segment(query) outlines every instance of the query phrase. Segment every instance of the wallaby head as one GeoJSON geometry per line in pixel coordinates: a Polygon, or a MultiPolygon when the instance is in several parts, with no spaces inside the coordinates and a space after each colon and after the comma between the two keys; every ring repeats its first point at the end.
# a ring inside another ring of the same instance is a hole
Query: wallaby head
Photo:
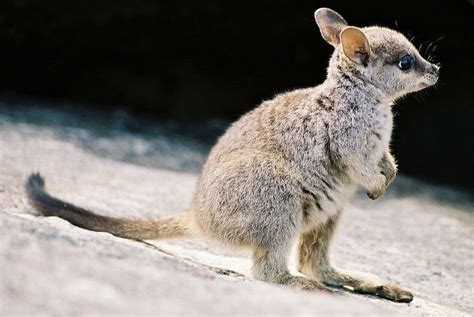
{"type": "Polygon", "coordinates": [[[402,34],[390,29],[376,26],[359,28],[350,25],[336,12],[327,8],[319,8],[314,14],[316,22],[324,39],[335,48],[328,70],[328,76],[335,75],[342,73],[353,75],[378,88],[387,98],[394,100],[408,93],[423,89],[436,83],[439,76],[439,67],[423,58],[413,44],[402,34]]]}

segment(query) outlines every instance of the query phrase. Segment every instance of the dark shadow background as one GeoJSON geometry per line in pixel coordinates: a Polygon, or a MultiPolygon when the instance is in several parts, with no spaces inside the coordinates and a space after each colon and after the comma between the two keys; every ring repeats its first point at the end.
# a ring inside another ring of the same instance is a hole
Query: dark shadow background
{"type": "Polygon", "coordinates": [[[229,1],[87,0],[77,1],[53,0],[2,0],[0,4],[0,93],[14,93],[51,100],[87,103],[106,110],[124,109],[131,113],[153,119],[172,118],[195,120],[218,117],[233,119],[279,92],[317,84],[323,81],[331,47],[322,40],[313,19],[313,11],[320,6],[328,6],[338,11],[352,24],[359,26],[378,24],[398,29],[406,35],[415,36],[414,44],[425,46],[443,36],[437,43],[436,60],[443,65],[440,81],[436,88],[400,101],[395,109],[397,113],[393,147],[402,172],[435,182],[453,185],[470,190],[474,189],[473,147],[474,127],[473,77],[474,71],[473,0],[443,1],[266,1],[229,1]]]}

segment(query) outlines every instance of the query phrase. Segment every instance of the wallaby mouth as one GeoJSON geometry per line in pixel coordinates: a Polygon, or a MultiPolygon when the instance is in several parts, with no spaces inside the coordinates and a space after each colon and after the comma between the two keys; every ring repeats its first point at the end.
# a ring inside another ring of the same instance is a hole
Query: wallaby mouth
{"type": "Polygon", "coordinates": [[[440,67],[436,65],[432,64],[430,68],[425,72],[423,76],[423,80],[421,84],[422,87],[424,88],[435,85],[437,82],[439,78],[439,73],[440,67]]]}

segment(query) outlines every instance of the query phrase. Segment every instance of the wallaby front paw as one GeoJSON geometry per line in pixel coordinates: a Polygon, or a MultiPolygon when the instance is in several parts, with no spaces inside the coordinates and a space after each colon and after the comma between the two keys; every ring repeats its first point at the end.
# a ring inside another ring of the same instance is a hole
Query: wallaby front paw
{"type": "Polygon", "coordinates": [[[382,169],[381,174],[385,176],[386,180],[386,187],[387,187],[392,183],[396,176],[397,172],[396,168],[384,168],[386,169],[382,169]]]}
{"type": "Polygon", "coordinates": [[[370,199],[374,200],[380,198],[384,194],[387,187],[386,183],[387,183],[386,177],[384,175],[380,174],[374,178],[374,181],[372,185],[372,186],[368,188],[367,195],[370,199]]]}
{"type": "Polygon", "coordinates": [[[372,192],[374,191],[370,192],[368,190],[367,195],[370,199],[375,200],[381,197],[382,195],[383,197],[383,192],[372,192]]]}
{"type": "Polygon", "coordinates": [[[392,157],[389,153],[384,156],[384,158],[380,161],[379,166],[381,170],[381,174],[386,177],[386,181],[385,183],[387,187],[392,183],[396,176],[397,172],[397,166],[393,157],[392,157]]]}
{"type": "Polygon", "coordinates": [[[375,200],[379,198],[384,195],[386,187],[382,187],[384,188],[381,188],[374,190],[367,191],[367,195],[370,199],[375,200]]]}

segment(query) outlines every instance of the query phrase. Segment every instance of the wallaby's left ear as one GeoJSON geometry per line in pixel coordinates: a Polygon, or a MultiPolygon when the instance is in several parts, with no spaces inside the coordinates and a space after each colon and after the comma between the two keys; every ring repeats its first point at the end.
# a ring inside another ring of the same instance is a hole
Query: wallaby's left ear
{"type": "Polygon", "coordinates": [[[328,8],[320,8],[314,12],[314,17],[316,22],[320,30],[322,36],[327,42],[335,47],[339,44],[340,40],[339,36],[341,32],[344,28],[348,26],[347,22],[345,21],[343,17],[336,12],[328,8]]]}
{"type": "Polygon", "coordinates": [[[369,43],[363,31],[358,28],[349,26],[342,31],[340,35],[342,48],[345,55],[351,60],[357,63],[366,65],[370,57],[371,52],[369,43]]]}

